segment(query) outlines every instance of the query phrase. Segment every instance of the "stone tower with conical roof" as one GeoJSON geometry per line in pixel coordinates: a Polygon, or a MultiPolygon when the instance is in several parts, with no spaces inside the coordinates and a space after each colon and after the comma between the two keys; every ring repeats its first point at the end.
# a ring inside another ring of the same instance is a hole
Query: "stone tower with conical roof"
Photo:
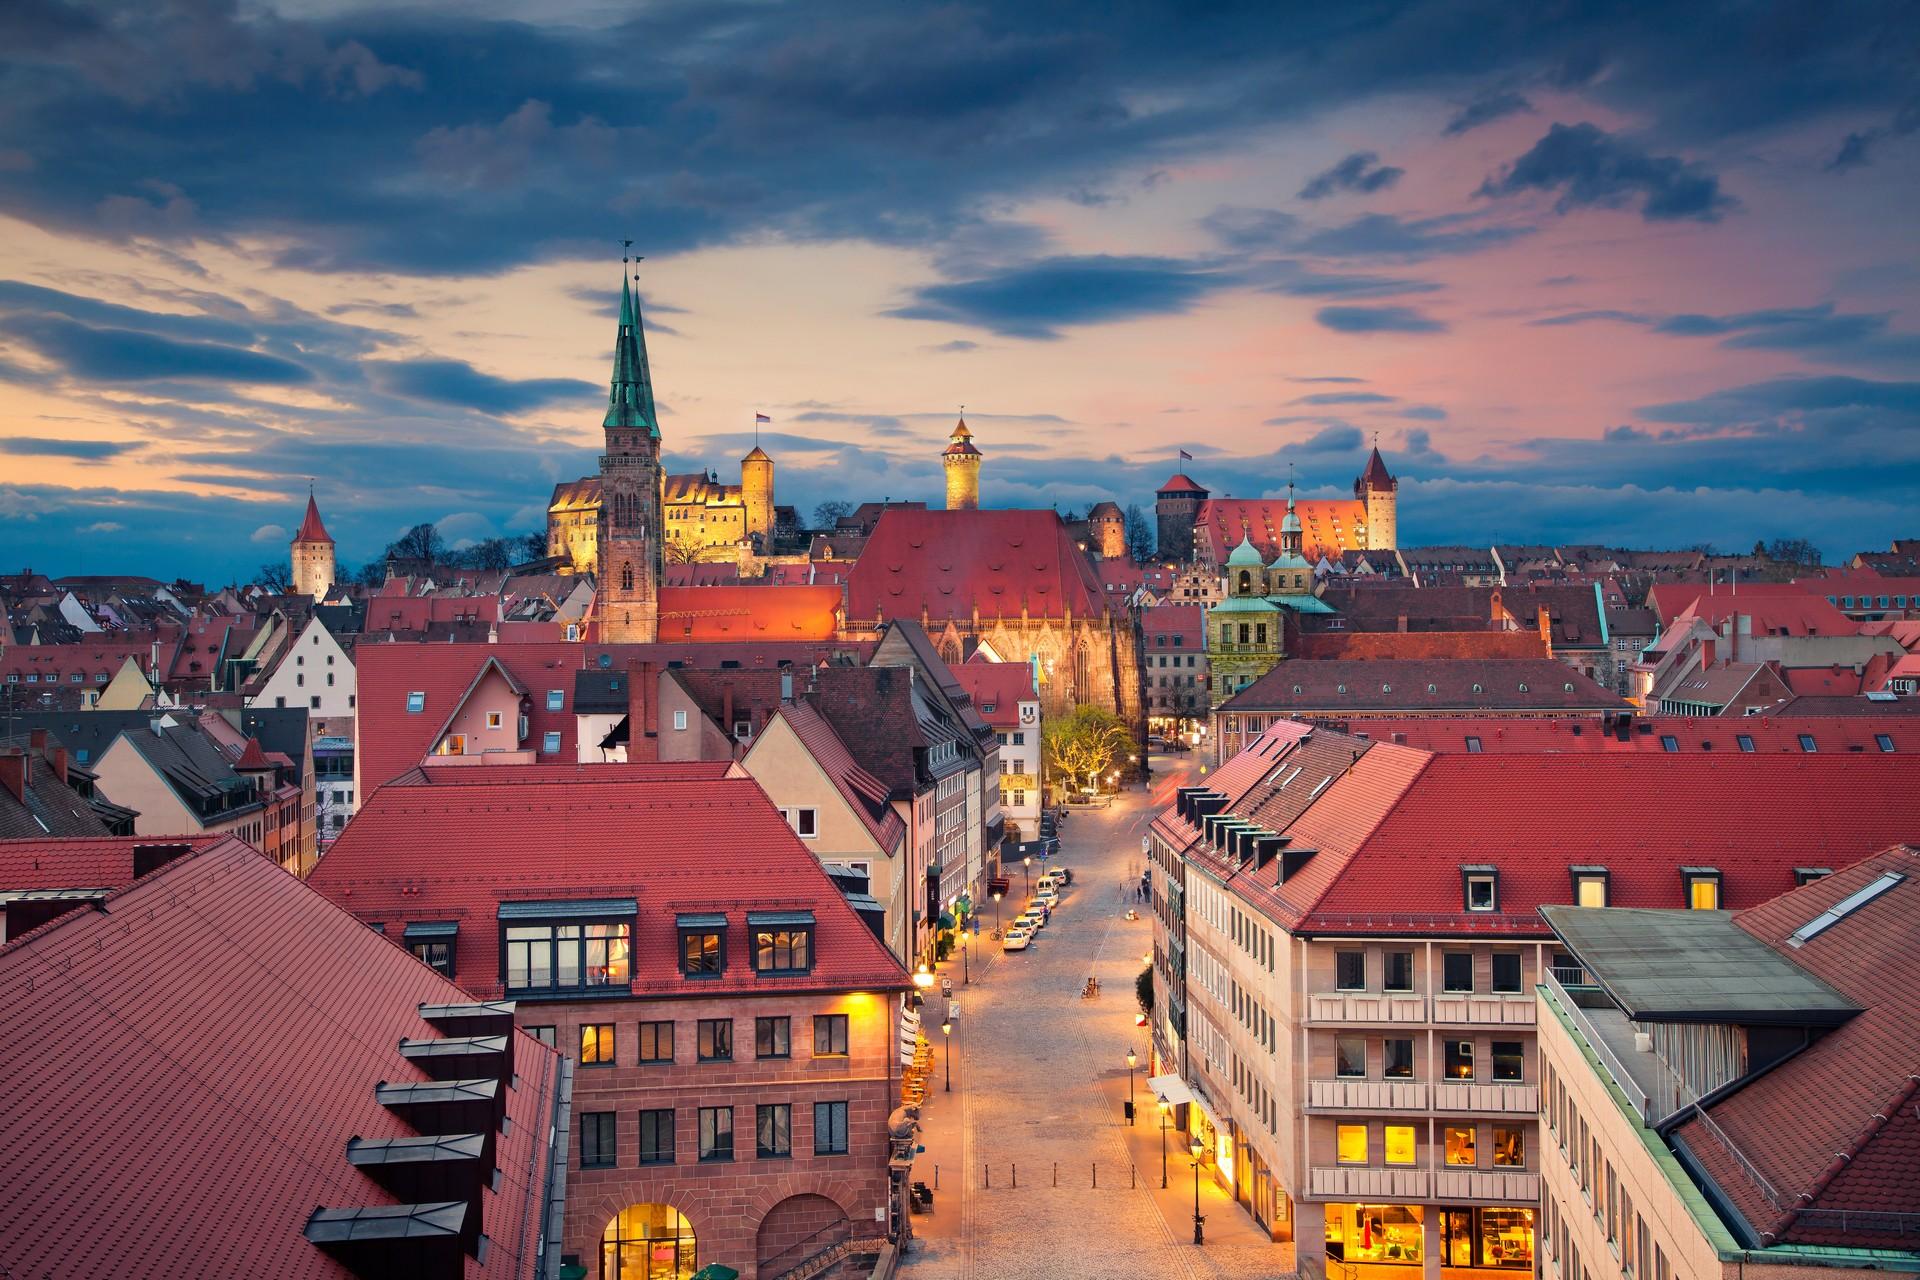
{"type": "Polygon", "coordinates": [[[946,506],[948,510],[975,509],[979,507],[979,481],[982,455],[972,442],[972,434],[961,417],[950,437],[950,442],[942,455],[946,484],[946,506]]]}
{"type": "Polygon", "coordinates": [[[302,524],[291,541],[290,550],[292,585],[293,592],[322,602],[335,581],[336,570],[335,545],[322,522],[312,490],[302,524]]]}
{"type": "Polygon", "coordinates": [[[774,461],[757,443],[740,463],[742,500],[745,508],[745,530],[759,554],[769,554],[773,549],[773,536],[775,521],[774,494],[774,461]]]}
{"type": "Polygon", "coordinates": [[[1366,519],[1365,550],[1392,550],[1397,548],[1397,480],[1388,471],[1376,444],[1362,473],[1355,481],[1354,495],[1364,502],[1366,519]]]}
{"type": "Polygon", "coordinates": [[[639,305],[626,275],[623,258],[622,300],[608,406],[604,421],[604,451],[600,458],[601,502],[598,533],[598,608],[602,643],[653,643],[657,638],[662,557],[660,437],[639,305]]]}

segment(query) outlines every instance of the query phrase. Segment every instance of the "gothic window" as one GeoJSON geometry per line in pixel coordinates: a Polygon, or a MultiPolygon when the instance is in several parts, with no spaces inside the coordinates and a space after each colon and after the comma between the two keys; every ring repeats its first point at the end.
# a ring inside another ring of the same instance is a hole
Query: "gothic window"
{"type": "Polygon", "coordinates": [[[630,592],[634,587],[634,576],[631,562],[623,562],[621,570],[621,590],[630,592]]]}

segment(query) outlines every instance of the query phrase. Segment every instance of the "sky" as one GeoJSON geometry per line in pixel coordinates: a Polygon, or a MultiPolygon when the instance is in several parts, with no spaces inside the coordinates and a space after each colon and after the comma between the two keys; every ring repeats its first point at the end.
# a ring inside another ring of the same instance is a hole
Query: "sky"
{"type": "Polygon", "coordinates": [[[634,242],[668,467],[735,478],[761,412],[780,503],[942,497],[938,452],[964,404],[990,506],[1144,505],[1177,465],[1219,495],[1346,494],[1375,439],[1399,479],[1402,543],[1589,542],[1665,547],[1807,536],[1834,559],[1920,530],[1920,9],[1909,1],[1511,4],[1511,0],[961,3],[733,0],[376,6],[345,0],[14,0],[0,7],[0,569],[239,580],[284,555],[311,483],[345,562],[363,563],[412,522],[434,520],[452,544],[541,528],[552,484],[593,471],[626,238],[634,242]]]}

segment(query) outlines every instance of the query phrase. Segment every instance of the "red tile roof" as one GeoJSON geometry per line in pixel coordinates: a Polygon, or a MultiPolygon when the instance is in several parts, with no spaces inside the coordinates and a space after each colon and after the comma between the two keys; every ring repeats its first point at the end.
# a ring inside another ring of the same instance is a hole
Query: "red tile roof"
{"type": "Polygon", "coordinates": [[[1304,634],[1298,638],[1296,657],[1317,660],[1338,659],[1371,660],[1387,658],[1458,660],[1540,658],[1552,656],[1537,631],[1477,631],[1367,632],[1329,632],[1304,634]]]}
{"type": "Polygon", "coordinates": [[[1204,497],[1209,491],[1183,473],[1177,472],[1158,488],[1157,495],[1194,493],[1204,497]]]}
{"type": "Polygon", "coordinates": [[[890,788],[858,764],[833,726],[811,705],[803,701],[782,705],[775,715],[786,722],[881,850],[893,851],[905,833],[905,823],[890,802],[890,788]]]}
{"type": "Polygon", "coordinates": [[[1220,711],[1316,714],[1421,712],[1568,711],[1625,707],[1623,700],[1574,669],[1550,657],[1528,659],[1459,660],[1382,658],[1358,660],[1289,661],[1280,663],[1221,705],[1220,711]]]}
{"type": "Polygon", "coordinates": [[[1148,652],[1170,651],[1177,647],[1181,652],[1197,652],[1204,649],[1204,608],[1197,604],[1164,602],[1149,607],[1141,612],[1141,626],[1148,652]],[[1182,643],[1176,647],[1170,642],[1174,636],[1181,637],[1182,643]]]}
{"type": "Polygon", "coordinates": [[[298,542],[322,542],[331,544],[333,541],[327,532],[321,519],[314,497],[311,493],[302,523],[295,535],[293,541],[298,542]]]}
{"type": "Polygon", "coordinates": [[[1390,474],[1376,446],[1371,452],[1367,463],[1355,486],[1357,492],[1364,490],[1384,491],[1396,488],[1396,483],[1390,474]]]}
{"type": "Polygon", "coordinates": [[[1743,583],[1738,585],[1683,582],[1659,582],[1650,589],[1648,603],[1669,628],[1687,611],[1716,627],[1735,614],[1751,617],[1754,635],[1855,635],[1861,626],[1827,601],[1824,592],[1811,590],[1808,583],[1743,583]]]}
{"type": "Polygon", "coordinates": [[[676,587],[738,585],[740,581],[738,562],[697,562],[688,564],[670,563],[663,566],[662,575],[662,585],[676,587]]]}
{"type": "Polygon", "coordinates": [[[1091,561],[1077,547],[1056,512],[1037,510],[971,510],[935,511],[889,508],[881,515],[846,584],[848,618],[863,625],[899,618],[969,618],[975,609],[984,618],[1021,616],[1060,618],[1070,611],[1076,617],[1101,617],[1109,607],[1091,561]]]}
{"type": "Polygon", "coordinates": [[[1459,716],[1395,717],[1354,716],[1328,726],[1379,742],[1388,742],[1432,752],[1538,753],[1667,752],[1664,739],[1672,737],[1677,753],[1744,752],[1742,737],[1752,741],[1754,753],[1803,753],[1800,736],[1812,736],[1817,753],[1882,752],[1879,736],[1886,736],[1896,752],[1920,753],[1920,726],[1905,717],[1637,716],[1627,719],[1625,734],[1607,715],[1568,717],[1459,716]],[[1467,738],[1475,738],[1477,746],[1469,749],[1467,738]]]}
{"type": "MultiPolygon", "coordinates": [[[[348,1272],[302,1236],[315,1207],[352,1208],[397,1202],[346,1160],[348,1140],[411,1137],[415,1131],[375,1099],[377,1083],[425,1081],[423,1073],[397,1050],[402,1037],[439,1038],[420,1006],[469,1001],[465,993],[237,840],[225,839],[168,865],[92,910],[71,912],[0,949],[0,1075],[9,1085],[0,1107],[0,1257],[15,1274],[78,1276],[272,1276],[287,1280],[337,1280],[348,1272]]],[[[516,1032],[512,1058],[520,1084],[506,1094],[510,1131],[497,1139],[501,1189],[480,1191],[488,1261],[465,1260],[465,1277],[531,1276],[545,1198],[541,1145],[553,1121],[559,1057],[532,1038],[516,1032]]]]}
{"type": "Polygon", "coordinates": [[[1863,1007],[1863,1012],[1708,1107],[1721,1132],[1771,1183],[1783,1203],[1769,1203],[1716,1135],[1694,1118],[1674,1130],[1765,1242],[1916,1248],[1911,1229],[1904,1239],[1879,1235],[1871,1217],[1842,1220],[1828,1214],[1920,1213],[1920,999],[1920,849],[1896,847],[1734,916],[1736,924],[1863,1007]],[[1793,932],[1889,872],[1906,878],[1795,948],[1788,944],[1793,932]]]}
{"type": "Polygon", "coordinates": [[[1028,663],[970,660],[950,668],[954,677],[969,695],[974,709],[985,722],[996,729],[1014,729],[1020,727],[1019,704],[1022,700],[1037,701],[1038,695],[1034,687],[1032,667],[1028,663]]]}
{"type": "Polygon", "coordinates": [[[83,888],[122,889],[134,881],[133,867],[136,848],[166,845],[185,845],[198,850],[221,842],[226,836],[199,834],[172,836],[95,837],[0,840],[0,891],[83,888]]]}
{"type": "MultiPolygon", "coordinates": [[[[1196,550],[1213,563],[1221,563],[1246,536],[1269,562],[1280,553],[1279,532],[1288,508],[1286,498],[1235,499],[1211,498],[1202,504],[1196,519],[1196,550]]],[[[1344,551],[1364,548],[1365,502],[1358,499],[1299,499],[1294,509],[1302,524],[1303,554],[1310,561],[1337,557],[1344,551]]],[[[1383,553],[1391,561],[1392,552],[1383,553]]]]}
{"type": "Polygon", "coordinates": [[[321,860],[309,883],[367,922],[385,924],[397,936],[407,920],[458,922],[455,979],[476,995],[499,996],[503,990],[498,911],[505,901],[637,898],[631,993],[650,996],[687,994],[676,960],[676,913],[728,913],[728,973],[699,984],[701,994],[779,990],[880,990],[906,987],[907,974],[836,890],[818,862],[751,777],[713,778],[709,767],[699,766],[672,780],[630,781],[521,777],[513,765],[436,775],[432,785],[389,784],[372,794],[321,860]],[[746,912],[810,909],[817,923],[813,971],[790,979],[754,974],[746,912]]]}
{"type": "Polygon", "coordinates": [[[839,587],[830,585],[754,586],[715,586],[662,587],[659,594],[659,639],[663,642],[699,642],[820,641],[830,639],[837,633],[842,596],[839,587]]]}

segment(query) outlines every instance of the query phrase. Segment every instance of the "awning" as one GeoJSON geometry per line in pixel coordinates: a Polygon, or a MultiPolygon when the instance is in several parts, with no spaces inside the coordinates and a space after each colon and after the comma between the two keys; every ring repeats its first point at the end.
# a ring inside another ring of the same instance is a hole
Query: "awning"
{"type": "Polygon", "coordinates": [[[728,922],[725,913],[677,913],[676,918],[676,927],[681,929],[694,928],[724,928],[728,922]]]}
{"type": "Polygon", "coordinates": [[[1156,1097],[1170,1105],[1181,1105],[1194,1101],[1194,1096],[1190,1088],[1178,1074],[1171,1074],[1152,1078],[1147,1081],[1147,1087],[1156,1097]]]}

